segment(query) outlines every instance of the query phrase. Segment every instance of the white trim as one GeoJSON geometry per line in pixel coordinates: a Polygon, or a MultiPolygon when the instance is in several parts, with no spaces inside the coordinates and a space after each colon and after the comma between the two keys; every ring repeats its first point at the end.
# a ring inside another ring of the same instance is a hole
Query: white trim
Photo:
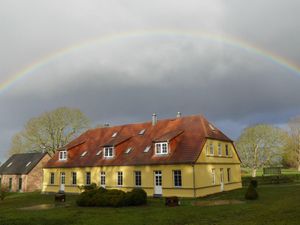
{"type": "Polygon", "coordinates": [[[59,151],[59,160],[64,161],[62,160],[67,160],[67,151],[65,150],[61,151],[59,151]]]}
{"type": "Polygon", "coordinates": [[[158,142],[160,143],[155,143],[155,154],[158,155],[167,155],[169,152],[169,146],[168,142],[158,142]]]}
{"type": "Polygon", "coordinates": [[[103,157],[106,158],[113,158],[114,156],[114,147],[104,147],[103,150],[104,152],[103,157]]]}

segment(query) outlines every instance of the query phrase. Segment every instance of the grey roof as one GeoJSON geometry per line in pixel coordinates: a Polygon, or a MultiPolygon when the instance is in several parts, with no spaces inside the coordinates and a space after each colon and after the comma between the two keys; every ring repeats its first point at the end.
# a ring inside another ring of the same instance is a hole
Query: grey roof
{"type": "Polygon", "coordinates": [[[40,161],[47,153],[24,153],[22,154],[15,154],[10,157],[6,162],[1,165],[0,170],[0,174],[18,174],[16,175],[24,174],[28,174],[40,161]]]}

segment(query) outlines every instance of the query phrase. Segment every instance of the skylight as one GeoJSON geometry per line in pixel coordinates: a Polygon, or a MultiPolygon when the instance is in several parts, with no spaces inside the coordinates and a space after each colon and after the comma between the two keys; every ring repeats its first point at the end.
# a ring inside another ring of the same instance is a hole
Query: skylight
{"type": "Polygon", "coordinates": [[[116,137],[118,133],[119,132],[114,132],[112,135],[112,137],[116,137]]]}
{"type": "Polygon", "coordinates": [[[149,151],[151,148],[151,146],[147,146],[144,150],[145,153],[149,152],[149,151]]]}
{"type": "Polygon", "coordinates": [[[96,154],[98,157],[102,152],[102,150],[99,150],[96,154]]]}
{"type": "Polygon", "coordinates": [[[6,166],[9,167],[12,165],[12,162],[11,162],[6,166]]]}
{"type": "Polygon", "coordinates": [[[214,131],[215,131],[215,127],[211,124],[209,124],[210,129],[214,131]]]}
{"type": "Polygon", "coordinates": [[[143,135],[145,133],[146,129],[144,129],[140,131],[139,134],[139,135],[143,135]]]}
{"type": "Polygon", "coordinates": [[[26,166],[27,168],[31,163],[31,161],[27,163],[26,166]]]}
{"type": "Polygon", "coordinates": [[[126,154],[130,153],[130,152],[132,149],[132,147],[128,148],[125,152],[126,154]]]}
{"type": "Polygon", "coordinates": [[[81,157],[84,157],[87,153],[87,151],[84,151],[81,155],[81,157]]]}

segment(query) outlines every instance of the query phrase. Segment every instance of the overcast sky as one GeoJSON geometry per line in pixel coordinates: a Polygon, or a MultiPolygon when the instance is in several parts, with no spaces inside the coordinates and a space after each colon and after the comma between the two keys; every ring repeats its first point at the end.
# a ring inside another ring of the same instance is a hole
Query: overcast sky
{"type": "Polygon", "coordinates": [[[300,0],[279,1],[269,0],[253,0],[249,1],[233,0],[187,0],[183,1],[165,0],[142,1],[138,0],[109,0],[32,1],[0,0],[0,85],[27,66],[49,55],[71,46],[82,46],[45,63],[8,89],[0,92],[0,162],[5,159],[13,134],[21,130],[28,119],[61,106],[80,108],[96,124],[104,123],[117,124],[139,122],[151,119],[152,112],[156,112],[160,118],[175,117],[178,110],[184,115],[201,113],[233,139],[237,138],[244,127],[261,122],[283,126],[289,118],[300,114],[300,72],[292,71],[269,58],[217,39],[223,36],[230,36],[280,56],[291,62],[300,63],[300,0]],[[215,38],[188,35],[192,32],[209,34],[215,38]],[[106,40],[91,44],[79,45],[92,39],[106,40]],[[127,35],[133,33],[138,36],[127,35]]]}

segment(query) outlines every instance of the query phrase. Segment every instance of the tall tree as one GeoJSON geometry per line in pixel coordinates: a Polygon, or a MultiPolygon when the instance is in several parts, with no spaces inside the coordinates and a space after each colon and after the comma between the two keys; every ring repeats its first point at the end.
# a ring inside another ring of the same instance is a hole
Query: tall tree
{"type": "Polygon", "coordinates": [[[299,169],[297,170],[300,171],[300,116],[299,116],[289,120],[288,124],[289,130],[289,136],[286,147],[285,155],[285,159],[291,166],[295,166],[299,169]]]}
{"type": "Polygon", "coordinates": [[[252,169],[252,176],[256,178],[257,169],[265,166],[280,165],[282,158],[283,149],[285,145],[286,137],[286,132],[279,128],[275,127],[271,125],[263,124],[259,124],[257,125],[251,126],[243,130],[243,131],[237,142],[237,148],[242,161],[242,166],[252,169]]]}
{"type": "Polygon", "coordinates": [[[52,153],[57,149],[65,145],[78,135],[89,127],[89,120],[79,109],[75,109],[63,107],[54,110],[50,112],[46,112],[39,116],[31,119],[27,122],[23,130],[15,135],[12,140],[12,144],[9,153],[10,154],[25,152],[35,152],[46,151],[52,153]]]}

